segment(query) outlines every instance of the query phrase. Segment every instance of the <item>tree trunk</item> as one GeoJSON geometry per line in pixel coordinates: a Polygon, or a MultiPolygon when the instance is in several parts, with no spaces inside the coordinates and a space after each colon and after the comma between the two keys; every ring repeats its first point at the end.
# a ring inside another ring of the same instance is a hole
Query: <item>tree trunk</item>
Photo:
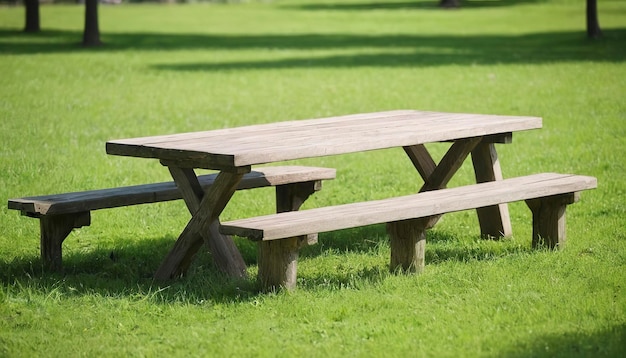
{"type": "Polygon", "coordinates": [[[447,8],[456,8],[460,7],[460,0],[440,0],[439,5],[440,7],[447,8]]]}
{"type": "Polygon", "coordinates": [[[599,24],[597,12],[597,0],[586,0],[586,16],[587,30],[587,34],[589,38],[599,38],[602,34],[599,24]]]}
{"type": "Polygon", "coordinates": [[[40,32],[40,25],[39,4],[39,0],[24,0],[25,8],[25,15],[26,13],[25,21],[25,25],[24,32],[40,32]]]}
{"type": "Polygon", "coordinates": [[[82,45],[86,47],[97,46],[101,45],[98,21],[98,0],[85,0],[85,24],[83,37],[83,41],[82,45]]]}

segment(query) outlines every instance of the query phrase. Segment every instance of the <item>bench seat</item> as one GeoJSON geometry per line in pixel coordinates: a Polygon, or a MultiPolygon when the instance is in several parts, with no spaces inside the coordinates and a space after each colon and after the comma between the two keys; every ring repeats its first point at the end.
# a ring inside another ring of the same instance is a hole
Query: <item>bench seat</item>
{"type": "MultiPolygon", "coordinates": [[[[77,192],[9,199],[7,208],[20,211],[25,215],[33,217],[74,213],[110,208],[169,201],[183,199],[174,181],[165,182],[77,192]]],[[[272,167],[259,168],[245,175],[238,186],[238,190],[284,185],[293,183],[306,182],[334,179],[337,171],[331,168],[296,166],[278,166],[272,167]]],[[[204,190],[212,185],[217,175],[213,174],[197,176],[204,190]]]]}
{"type": "MultiPolygon", "coordinates": [[[[423,269],[423,243],[425,231],[429,226],[427,218],[436,215],[517,201],[525,200],[533,213],[533,245],[537,246],[543,241],[550,247],[562,246],[565,239],[564,224],[565,206],[578,200],[578,192],[597,187],[596,178],[576,175],[545,173],[453,188],[423,192],[406,196],[284,213],[224,222],[220,232],[261,241],[259,260],[272,261],[290,260],[294,266],[293,257],[297,257],[297,246],[289,241],[299,237],[330,231],[381,223],[388,223],[388,231],[392,240],[392,258],[391,269],[418,270],[423,269]],[[274,255],[278,253],[286,258],[264,257],[266,251],[274,255]],[[270,247],[273,242],[286,248],[279,250],[270,247]]],[[[272,267],[273,263],[259,261],[259,279],[266,288],[280,285],[289,288],[295,286],[295,266],[286,273],[272,267]]]]}
{"type": "MultiPolygon", "coordinates": [[[[90,225],[91,221],[90,212],[94,210],[168,201],[183,199],[174,181],[166,182],[87,191],[9,199],[7,208],[20,211],[23,215],[40,219],[41,233],[41,253],[44,263],[52,269],[61,269],[61,243],[68,236],[72,229],[90,225]]],[[[243,177],[237,189],[240,190],[272,186],[276,187],[277,211],[297,210],[304,200],[315,191],[320,190],[322,180],[334,179],[337,171],[332,168],[297,166],[277,166],[271,167],[257,168],[243,177]]],[[[199,181],[204,190],[214,183],[217,173],[198,176],[199,181]]]]}

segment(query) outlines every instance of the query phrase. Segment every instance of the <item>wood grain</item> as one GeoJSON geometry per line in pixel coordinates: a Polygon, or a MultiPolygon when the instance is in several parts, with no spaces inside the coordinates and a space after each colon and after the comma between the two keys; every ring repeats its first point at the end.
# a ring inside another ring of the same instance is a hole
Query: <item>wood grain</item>
{"type": "Polygon", "coordinates": [[[222,224],[221,229],[223,233],[245,237],[255,240],[271,240],[361,226],[419,218],[498,204],[575,192],[597,187],[597,180],[592,177],[564,174],[545,173],[454,188],[443,189],[387,199],[349,204],[276,214],[232,221],[222,224]]]}
{"type": "MultiPolygon", "coordinates": [[[[7,208],[21,211],[27,215],[37,217],[45,215],[53,215],[82,212],[102,209],[176,200],[182,199],[182,194],[174,182],[157,183],[97,190],[9,199],[7,208]]],[[[273,167],[257,168],[253,171],[244,175],[237,189],[242,190],[270,186],[277,186],[291,183],[333,179],[336,175],[336,170],[332,168],[297,166],[279,166],[273,167]]],[[[204,191],[214,183],[217,174],[208,174],[197,177],[204,191]]]]}
{"type": "MultiPolygon", "coordinates": [[[[507,203],[501,203],[496,205],[480,208],[477,211],[482,236],[492,238],[508,237],[512,235],[512,228],[510,222],[508,207],[507,203]]],[[[471,154],[476,181],[477,183],[481,183],[493,181],[498,181],[503,179],[499,159],[494,144],[482,142],[478,146],[472,150],[471,154]]]]}
{"type": "Polygon", "coordinates": [[[498,134],[540,128],[541,118],[531,117],[432,112],[401,110],[306,120],[281,122],[225,129],[160,136],[114,140],[106,143],[107,154],[151,158],[175,161],[192,161],[195,167],[213,169],[223,169],[227,167],[237,167],[312,157],[342,154],[394,147],[401,147],[427,143],[498,134]]]}
{"type": "Polygon", "coordinates": [[[194,256],[198,250],[204,237],[217,267],[230,276],[235,277],[244,277],[246,273],[246,267],[238,251],[233,255],[233,245],[219,233],[219,223],[218,218],[227,203],[234,193],[243,174],[221,172],[203,196],[194,215],[177,240],[174,246],[163,261],[153,277],[158,280],[164,280],[176,278],[185,274],[194,256]]]}

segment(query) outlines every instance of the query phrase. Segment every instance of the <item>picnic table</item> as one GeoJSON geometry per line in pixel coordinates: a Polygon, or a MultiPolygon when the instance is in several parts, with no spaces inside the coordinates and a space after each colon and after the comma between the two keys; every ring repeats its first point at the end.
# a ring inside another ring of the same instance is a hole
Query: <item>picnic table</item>
{"type": "MultiPolygon", "coordinates": [[[[299,120],[169,135],[113,140],[106,142],[106,153],[114,155],[157,159],[168,168],[193,216],[155,274],[155,278],[166,279],[182,275],[204,240],[208,243],[216,264],[231,268],[227,272],[245,274],[245,266],[229,234],[243,235],[260,241],[259,274],[265,286],[295,286],[295,270],[292,266],[297,257],[298,241],[316,236],[318,232],[379,222],[388,222],[391,236],[405,236],[416,223],[408,219],[419,219],[418,227],[424,230],[434,225],[442,213],[471,207],[477,210],[482,235],[497,237],[511,235],[507,204],[502,200],[484,201],[473,207],[475,199],[464,206],[445,207],[436,203],[439,197],[433,197],[428,210],[407,218],[406,213],[415,208],[421,197],[411,198],[404,203],[394,202],[367,203],[343,208],[321,214],[334,216],[333,220],[321,217],[315,222],[307,222],[316,211],[307,210],[267,219],[266,229],[256,229],[257,221],[221,225],[219,217],[231,198],[243,175],[251,171],[253,166],[284,161],[402,147],[424,182],[419,193],[442,192],[467,157],[471,155],[477,183],[495,183],[503,180],[494,143],[510,143],[513,132],[542,128],[542,119],[538,117],[429,112],[413,110],[398,110],[314,119],[299,120]],[[195,169],[210,169],[219,171],[215,183],[204,192],[199,185],[195,169]],[[451,146],[438,164],[424,145],[433,142],[448,142],[451,146]],[[295,235],[300,237],[289,238],[285,235],[295,235]],[[281,229],[272,230],[277,224],[281,229]]],[[[404,244],[399,256],[408,255],[412,258],[395,257],[401,266],[415,266],[415,251],[424,250],[413,242],[411,247],[404,244]]],[[[537,183],[537,191],[525,196],[497,194],[507,200],[524,200],[556,194],[540,189],[537,183]]],[[[483,186],[486,193],[503,189],[483,186]]],[[[561,206],[576,201],[571,199],[558,201],[561,206]]],[[[539,223],[537,237],[545,232],[539,223]]],[[[579,186],[566,188],[572,192],[580,190],[579,186]]],[[[536,208],[537,216],[545,216],[536,208]]]]}

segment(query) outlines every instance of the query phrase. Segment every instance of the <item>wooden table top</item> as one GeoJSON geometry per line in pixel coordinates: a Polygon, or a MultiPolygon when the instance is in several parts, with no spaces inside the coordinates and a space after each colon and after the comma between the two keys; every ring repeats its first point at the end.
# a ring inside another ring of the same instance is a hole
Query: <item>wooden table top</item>
{"type": "Polygon", "coordinates": [[[413,145],[541,128],[543,120],[539,117],[509,116],[399,110],[393,111],[360,114],[314,119],[290,121],[180,134],[113,140],[106,143],[107,154],[160,159],[206,169],[226,169],[289,160],[413,145]]]}

